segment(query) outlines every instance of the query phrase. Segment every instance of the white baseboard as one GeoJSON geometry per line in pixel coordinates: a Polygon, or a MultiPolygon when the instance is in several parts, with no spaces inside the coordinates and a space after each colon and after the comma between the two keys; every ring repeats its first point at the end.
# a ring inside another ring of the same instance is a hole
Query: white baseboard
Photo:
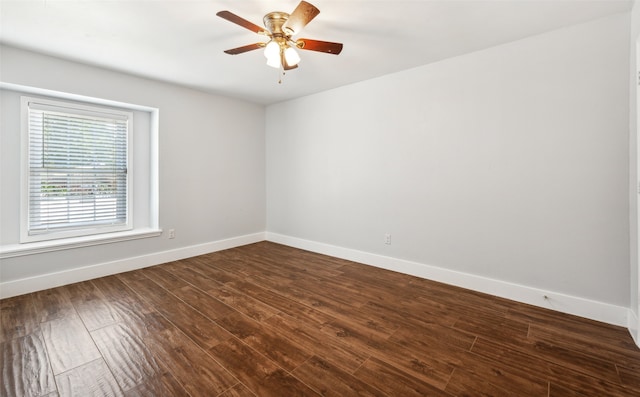
{"type": "Polygon", "coordinates": [[[439,267],[394,258],[302,239],[274,233],[266,232],[266,239],[273,242],[369,265],[477,291],[528,304],[599,321],[619,326],[629,327],[629,308],[614,305],[555,292],[543,290],[439,267]]]}
{"type": "Polygon", "coordinates": [[[636,344],[640,347],[640,319],[637,314],[630,309],[628,316],[628,328],[636,344]]]}
{"type": "Polygon", "coordinates": [[[138,269],[213,252],[249,244],[265,240],[265,232],[252,234],[170,250],[104,263],[22,279],[0,283],[0,299],[1,299],[78,282],[138,269]]]}

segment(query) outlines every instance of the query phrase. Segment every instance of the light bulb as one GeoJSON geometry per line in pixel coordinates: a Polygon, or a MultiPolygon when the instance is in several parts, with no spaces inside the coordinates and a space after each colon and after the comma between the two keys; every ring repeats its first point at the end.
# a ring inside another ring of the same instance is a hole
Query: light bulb
{"type": "Polygon", "coordinates": [[[292,66],[293,66],[297,65],[300,61],[301,60],[298,54],[293,47],[289,47],[285,50],[284,54],[287,65],[292,66]]]}

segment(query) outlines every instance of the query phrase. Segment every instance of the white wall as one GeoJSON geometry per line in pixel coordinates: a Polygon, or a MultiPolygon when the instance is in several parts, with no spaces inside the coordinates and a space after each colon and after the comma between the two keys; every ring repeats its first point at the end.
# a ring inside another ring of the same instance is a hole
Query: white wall
{"type": "MultiPolygon", "coordinates": [[[[159,139],[159,174],[160,228],[176,230],[176,239],[168,239],[166,233],[160,237],[12,258],[3,259],[0,268],[0,292],[6,296],[8,287],[18,282],[20,288],[29,287],[28,278],[36,278],[33,285],[52,286],[43,281],[48,278],[54,282],[75,281],[79,278],[101,275],[105,272],[122,270],[134,262],[136,266],[193,254],[214,248],[216,242],[227,241],[226,245],[244,241],[264,238],[265,222],[265,194],[264,107],[208,94],[176,86],[118,73],[4,46],[1,50],[0,77],[5,82],[159,108],[160,116],[159,139]],[[49,274],[62,273],[64,277],[40,277],[49,274]],[[85,271],[91,265],[102,265],[91,271],[85,271]]],[[[0,134],[0,216],[3,230],[17,230],[16,204],[19,197],[19,157],[11,154],[19,150],[20,132],[16,107],[8,106],[17,95],[4,92],[3,96],[2,127],[0,134]]],[[[16,233],[3,233],[2,244],[11,244],[16,233]]]]}
{"type": "MultiPolygon", "coordinates": [[[[529,291],[549,291],[606,309],[621,309],[625,319],[629,303],[629,102],[629,14],[620,14],[436,63],[268,107],[266,116],[267,150],[267,229],[276,241],[313,242],[307,245],[327,252],[339,248],[396,260],[395,270],[406,271],[405,265],[436,266],[462,278],[470,275],[499,281],[490,285],[522,286],[529,291]],[[384,245],[383,234],[392,233],[392,245],[384,245]]],[[[562,310],[561,303],[548,302],[548,306],[562,310]]]]}

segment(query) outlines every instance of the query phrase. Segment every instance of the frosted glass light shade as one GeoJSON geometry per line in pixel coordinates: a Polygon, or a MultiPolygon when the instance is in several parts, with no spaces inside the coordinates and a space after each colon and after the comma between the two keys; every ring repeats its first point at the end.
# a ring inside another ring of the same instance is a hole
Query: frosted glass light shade
{"type": "Polygon", "coordinates": [[[297,65],[300,61],[301,60],[298,54],[293,47],[289,47],[285,50],[284,54],[287,65],[292,66],[293,66],[297,65]]]}
{"type": "Polygon", "coordinates": [[[274,56],[276,57],[268,58],[267,61],[267,65],[272,67],[275,68],[279,68],[281,63],[280,62],[280,57],[278,56],[274,56]]]}
{"type": "Polygon", "coordinates": [[[278,43],[272,40],[266,46],[264,52],[264,54],[267,59],[278,58],[279,58],[280,51],[280,47],[278,43]]]}

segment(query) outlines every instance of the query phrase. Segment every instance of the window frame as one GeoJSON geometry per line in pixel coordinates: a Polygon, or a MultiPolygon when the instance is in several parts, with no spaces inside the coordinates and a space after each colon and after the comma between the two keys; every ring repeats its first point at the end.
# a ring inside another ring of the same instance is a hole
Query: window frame
{"type": "Polygon", "coordinates": [[[22,149],[21,156],[20,243],[27,243],[77,237],[81,237],[133,230],[133,177],[134,173],[133,166],[133,112],[123,109],[88,103],[73,102],[56,99],[25,96],[21,96],[21,135],[22,149]],[[127,172],[126,177],[126,219],[124,223],[116,225],[101,225],[97,224],[80,227],[59,229],[31,233],[30,226],[30,183],[31,175],[30,171],[31,133],[29,126],[29,114],[32,107],[40,110],[50,108],[44,111],[58,112],[73,115],[99,117],[111,116],[126,120],[127,124],[126,140],[127,144],[126,153],[127,172]]]}

